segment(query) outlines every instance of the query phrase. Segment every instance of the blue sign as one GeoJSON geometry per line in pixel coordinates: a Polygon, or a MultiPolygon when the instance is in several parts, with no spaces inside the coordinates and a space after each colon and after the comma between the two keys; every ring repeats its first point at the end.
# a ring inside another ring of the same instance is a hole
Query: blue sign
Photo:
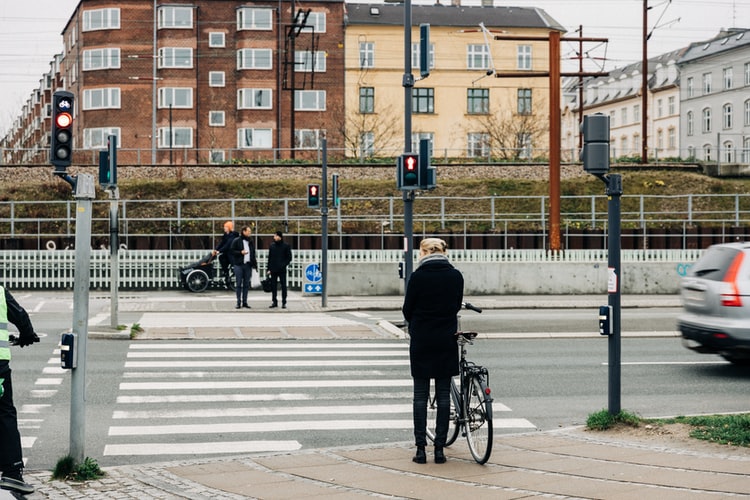
{"type": "Polygon", "coordinates": [[[305,293],[316,294],[322,294],[322,284],[314,284],[308,283],[304,285],[304,291],[305,293]]]}
{"type": "Polygon", "coordinates": [[[305,269],[305,276],[306,280],[315,283],[322,281],[322,274],[319,266],[316,262],[308,265],[305,269]]]}

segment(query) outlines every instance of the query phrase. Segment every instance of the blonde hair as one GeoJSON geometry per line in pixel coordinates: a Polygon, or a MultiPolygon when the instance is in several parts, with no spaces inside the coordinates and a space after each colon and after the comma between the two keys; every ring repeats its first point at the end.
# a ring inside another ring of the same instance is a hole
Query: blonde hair
{"type": "Polygon", "coordinates": [[[420,252],[427,255],[434,254],[445,254],[447,250],[447,245],[445,241],[439,238],[432,237],[421,240],[420,245],[420,252]]]}

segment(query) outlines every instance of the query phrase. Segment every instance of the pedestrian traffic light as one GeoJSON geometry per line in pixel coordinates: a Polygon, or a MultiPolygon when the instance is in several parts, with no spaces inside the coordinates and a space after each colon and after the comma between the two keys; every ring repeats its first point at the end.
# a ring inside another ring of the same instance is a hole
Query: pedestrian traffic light
{"type": "Polygon", "coordinates": [[[339,208],[340,204],[339,189],[339,174],[332,174],[332,204],[334,208],[339,208]]]}
{"type": "Polygon", "coordinates": [[[436,188],[436,173],[435,168],[430,165],[431,158],[430,149],[430,139],[420,139],[419,148],[419,172],[418,176],[419,182],[419,186],[421,189],[430,190],[436,188]]]}
{"type": "Polygon", "coordinates": [[[581,126],[581,132],[583,136],[583,149],[581,153],[581,158],[584,170],[589,173],[595,175],[605,175],[609,170],[610,125],[609,116],[599,113],[590,115],[586,115],[581,126]]]}
{"type": "Polygon", "coordinates": [[[307,189],[307,202],[308,208],[320,208],[320,184],[308,184],[307,189]]]}
{"type": "Polygon", "coordinates": [[[108,149],[105,151],[100,151],[99,160],[99,182],[102,187],[107,188],[117,185],[117,160],[116,156],[117,148],[117,136],[111,134],[108,138],[108,149]]]}
{"type": "Polygon", "coordinates": [[[398,188],[404,190],[414,190],[419,189],[419,155],[412,153],[405,153],[400,156],[397,167],[398,173],[398,188]]]}
{"type": "Polygon", "coordinates": [[[52,123],[50,139],[50,162],[56,167],[56,171],[60,171],[64,172],[66,167],[71,165],[73,150],[73,128],[74,94],[67,91],[57,91],[53,94],[52,103],[52,123]]]}

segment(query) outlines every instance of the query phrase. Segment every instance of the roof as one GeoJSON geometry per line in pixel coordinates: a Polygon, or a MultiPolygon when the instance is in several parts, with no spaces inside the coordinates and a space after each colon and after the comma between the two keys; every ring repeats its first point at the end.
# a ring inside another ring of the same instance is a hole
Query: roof
{"type": "Polygon", "coordinates": [[[750,29],[734,28],[721,31],[717,36],[712,39],[700,42],[695,42],[690,45],[683,56],[677,63],[681,64],[692,62],[707,57],[715,55],[741,47],[750,45],[750,29]]]}
{"type": "MultiPolygon", "coordinates": [[[[533,28],[546,29],[565,33],[566,29],[543,10],[538,8],[491,6],[463,6],[443,5],[439,3],[435,5],[412,5],[412,24],[428,23],[434,26],[477,27],[482,22],[486,27],[520,28],[533,28]]],[[[346,3],[347,25],[404,25],[404,13],[403,4],[368,4],[346,3]]]]}

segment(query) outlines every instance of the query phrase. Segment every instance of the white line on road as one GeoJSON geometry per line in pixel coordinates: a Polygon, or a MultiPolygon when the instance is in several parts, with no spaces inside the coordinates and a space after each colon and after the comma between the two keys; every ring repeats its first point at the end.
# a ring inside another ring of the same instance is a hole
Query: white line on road
{"type": "Polygon", "coordinates": [[[146,419],[169,418],[196,418],[259,417],[293,416],[308,415],[347,415],[352,414],[356,415],[373,414],[412,414],[412,404],[384,404],[382,405],[319,406],[284,407],[223,408],[174,410],[131,411],[113,411],[113,419],[146,419]]]}
{"type": "Polygon", "coordinates": [[[288,358],[311,357],[315,358],[344,356],[348,358],[359,357],[406,357],[410,354],[406,351],[401,352],[383,351],[314,351],[310,350],[302,351],[268,352],[260,352],[252,350],[236,350],[229,352],[187,352],[183,351],[171,352],[127,352],[127,358],[132,359],[163,358],[237,358],[241,357],[252,358],[288,358]]]}
{"type": "MultiPolygon", "coordinates": [[[[124,368],[242,368],[275,367],[287,367],[291,364],[287,360],[267,361],[213,361],[186,360],[182,361],[127,361],[124,368]]],[[[360,360],[295,360],[294,365],[298,367],[354,366],[358,367],[369,366],[409,366],[409,360],[360,360]]]]}
{"type": "Polygon", "coordinates": [[[256,343],[249,344],[248,342],[226,343],[193,342],[189,343],[148,343],[132,344],[129,350],[158,350],[167,349],[190,350],[209,350],[228,349],[232,350],[251,345],[253,350],[279,349],[298,349],[319,348],[324,347],[327,349],[351,349],[355,347],[361,349],[370,348],[387,349],[391,348],[408,350],[408,345],[402,342],[396,343],[355,343],[351,342],[343,343],[256,343]]]}
{"type": "Polygon", "coordinates": [[[103,456],[157,455],[199,455],[229,453],[283,452],[288,451],[295,451],[301,449],[301,444],[297,441],[248,441],[189,443],[157,443],[119,444],[105,445],[103,456]]]}
{"type": "Polygon", "coordinates": [[[292,401],[309,400],[313,398],[311,394],[293,393],[281,393],[277,394],[221,394],[199,395],[171,395],[149,396],[118,396],[116,400],[117,404],[148,404],[152,403],[156,404],[175,403],[195,403],[216,402],[220,403],[229,402],[282,401],[292,401]]]}
{"type": "Polygon", "coordinates": [[[333,387],[337,388],[352,387],[402,387],[407,386],[411,387],[413,383],[411,379],[392,379],[381,379],[377,380],[296,380],[274,381],[220,381],[214,382],[202,381],[180,382],[124,382],[120,384],[120,390],[205,390],[228,389],[252,389],[295,388],[314,388],[333,387]]]}
{"type": "MultiPolygon", "coordinates": [[[[648,362],[644,361],[640,362],[622,362],[621,365],[639,366],[654,365],[656,366],[661,365],[723,365],[730,364],[730,361],[716,360],[710,361],[686,361],[682,362],[678,361],[660,361],[648,362]]],[[[603,362],[601,366],[607,366],[610,364],[607,362],[603,362]]]]}

